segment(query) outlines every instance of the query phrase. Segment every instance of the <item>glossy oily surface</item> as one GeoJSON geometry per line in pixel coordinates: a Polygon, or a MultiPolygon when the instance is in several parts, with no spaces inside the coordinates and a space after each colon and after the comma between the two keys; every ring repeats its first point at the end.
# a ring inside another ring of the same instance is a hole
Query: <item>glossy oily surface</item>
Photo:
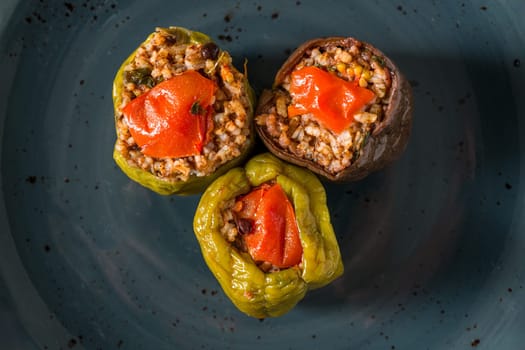
{"type": "Polygon", "coordinates": [[[522,349],[525,318],[525,214],[524,188],[520,182],[525,154],[525,27],[522,19],[525,8],[523,1],[459,2],[323,1],[206,1],[189,3],[181,1],[88,1],[8,0],[0,3],[0,54],[2,81],[0,94],[0,349],[218,349],[289,349],[329,347],[335,349],[522,349]],[[294,309],[283,317],[261,321],[244,316],[231,304],[204,263],[191,225],[200,196],[160,196],[129,180],[113,163],[112,150],[115,139],[111,87],[115,72],[126,57],[156,26],[177,25],[207,33],[232,55],[239,70],[247,58],[250,80],[257,93],[270,86],[279,67],[294,48],[312,37],[348,35],[372,43],[390,57],[410,81],[414,92],[414,123],[408,147],[397,163],[360,181],[344,185],[324,184],[345,267],[344,275],[326,287],[308,293],[294,309]]]}
{"type": "Polygon", "coordinates": [[[376,96],[371,90],[361,87],[355,82],[351,83],[340,79],[333,75],[316,67],[306,67],[294,71],[291,75],[290,93],[292,97],[292,103],[288,108],[288,116],[292,116],[310,113],[316,116],[317,120],[336,133],[340,133],[354,122],[354,115],[365,108],[376,96]]]}
{"type": "Polygon", "coordinates": [[[174,158],[200,155],[206,139],[210,105],[216,90],[215,83],[194,71],[188,71],[158,84],[146,93],[134,99],[123,108],[123,113],[129,126],[130,132],[133,138],[141,148],[143,154],[153,157],[161,158],[166,157],[174,158]]]}

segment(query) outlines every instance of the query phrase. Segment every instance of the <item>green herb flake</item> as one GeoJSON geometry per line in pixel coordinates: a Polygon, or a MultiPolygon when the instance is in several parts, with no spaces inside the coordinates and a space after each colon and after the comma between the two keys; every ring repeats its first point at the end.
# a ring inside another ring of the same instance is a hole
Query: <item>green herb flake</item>
{"type": "Polygon", "coordinates": [[[384,67],[385,66],[385,62],[384,59],[378,56],[374,55],[373,57],[372,55],[372,60],[376,61],[381,67],[384,67]]]}
{"type": "Polygon", "coordinates": [[[369,139],[370,135],[370,131],[367,131],[364,136],[363,138],[362,147],[364,147],[367,143],[369,139]]]}
{"type": "Polygon", "coordinates": [[[129,82],[133,83],[137,85],[145,85],[150,88],[151,88],[155,85],[155,81],[151,75],[151,69],[147,68],[138,68],[133,70],[124,72],[124,78],[125,82],[129,82]]]}
{"type": "Polygon", "coordinates": [[[192,105],[190,111],[191,114],[194,115],[203,115],[204,113],[204,109],[200,103],[199,101],[195,101],[192,105]]]}

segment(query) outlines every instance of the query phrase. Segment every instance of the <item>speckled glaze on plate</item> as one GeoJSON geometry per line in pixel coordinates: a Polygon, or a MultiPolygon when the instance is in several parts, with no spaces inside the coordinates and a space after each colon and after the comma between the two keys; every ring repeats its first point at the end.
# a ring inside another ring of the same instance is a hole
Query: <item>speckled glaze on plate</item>
{"type": "Polygon", "coordinates": [[[521,183],[525,153],[525,3],[521,1],[402,1],[170,1],[96,1],[4,0],[0,5],[0,53],[2,80],[0,87],[0,349],[248,349],[460,349],[520,349],[524,347],[525,304],[525,190],[521,183]],[[235,57],[238,67],[247,57],[250,79],[258,92],[271,84],[276,71],[294,47],[313,37],[339,35],[356,37],[374,44],[394,60],[413,85],[415,104],[413,132],[405,153],[397,163],[356,183],[325,186],[345,265],[345,275],[327,287],[310,293],[292,312],[280,318],[261,321],[244,316],[227,299],[203,261],[190,225],[199,197],[161,197],[132,182],[116,168],[111,157],[115,137],[110,86],[121,61],[157,26],[178,25],[208,33],[235,57]]]}

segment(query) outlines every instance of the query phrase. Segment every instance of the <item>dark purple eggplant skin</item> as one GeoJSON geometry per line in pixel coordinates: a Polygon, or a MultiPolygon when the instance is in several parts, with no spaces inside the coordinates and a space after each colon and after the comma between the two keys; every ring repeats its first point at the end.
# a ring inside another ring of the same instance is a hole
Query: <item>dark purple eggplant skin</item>
{"type": "Polygon", "coordinates": [[[371,52],[374,56],[380,57],[390,72],[391,82],[391,87],[386,97],[388,105],[383,118],[374,128],[356,161],[343,170],[335,174],[328,172],[315,162],[297,156],[284,149],[269,135],[265,131],[264,126],[256,125],[257,133],[267,148],[274,154],[280,158],[291,163],[308,168],[315,173],[332,182],[350,182],[362,179],[371,173],[381,169],[400,157],[407,145],[411,131],[413,108],[413,97],[411,87],[409,83],[396,66],[388,57],[374,46],[351,37],[330,37],[314,39],[306,42],[297,48],[289,57],[277,72],[273,86],[273,90],[265,90],[261,93],[255,115],[265,114],[274,103],[274,90],[278,88],[302,58],[306,51],[316,48],[334,45],[342,47],[350,47],[355,44],[360,44],[371,52]]]}

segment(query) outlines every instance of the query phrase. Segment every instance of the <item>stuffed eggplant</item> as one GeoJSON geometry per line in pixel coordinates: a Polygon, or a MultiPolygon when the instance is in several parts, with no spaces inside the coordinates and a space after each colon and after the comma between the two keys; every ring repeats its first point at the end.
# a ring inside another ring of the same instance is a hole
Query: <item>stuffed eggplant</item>
{"type": "Polygon", "coordinates": [[[307,170],[281,161],[268,152],[252,158],[244,168],[234,168],[214,181],[204,193],[198,206],[194,220],[194,230],[206,263],[222,287],[225,293],[242,312],[257,318],[262,318],[279,316],[289,311],[303,298],[307,290],[321,287],[331,282],[343,273],[343,266],[337,241],[330,220],[324,188],[314,174],[307,170]]]}
{"type": "Polygon", "coordinates": [[[222,50],[205,34],[178,27],[156,29],[123,63],[116,75],[113,87],[113,98],[117,138],[114,149],[113,157],[118,165],[131,179],[160,194],[188,194],[202,192],[211,181],[239,163],[246,157],[253,144],[254,138],[253,121],[254,95],[248,83],[246,73],[239,72],[232,64],[232,59],[228,53],[222,50]]]}
{"type": "Polygon", "coordinates": [[[308,41],[292,53],[277,73],[272,90],[265,90],[260,97],[256,113],[256,130],[267,147],[280,158],[307,168],[331,181],[342,182],[358,180],[379,169],[397,158],[405,148],[410,133],[412,116],[412,95],[410,85],[391,60],[380,51],[371,45],[352,38],[331,37],[308,41]]]}

